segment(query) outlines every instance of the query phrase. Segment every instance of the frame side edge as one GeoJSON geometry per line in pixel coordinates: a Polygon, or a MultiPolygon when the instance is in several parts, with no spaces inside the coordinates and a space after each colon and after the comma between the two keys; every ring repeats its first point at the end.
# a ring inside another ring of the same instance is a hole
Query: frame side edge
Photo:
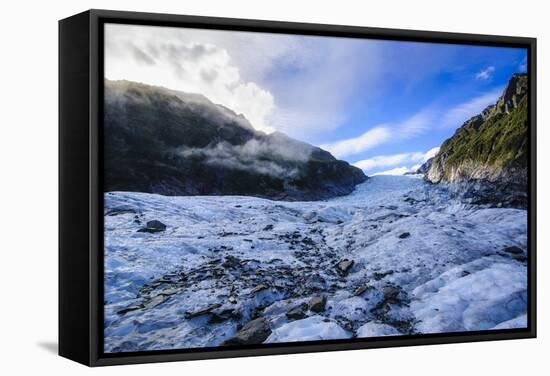
{"type": "Polygon", "coordinates": [[[530,310],[529,321],[530,330],[532,337],[537,338],[537,153],[538,149],[537,144],[537,39],[533,38],[530,40],[529,51],[530,52],[528,69],[529,75],[529,96],[531,99],[529,105],[530,137],[529,164],[530,168],[529,173],[530,185],[529,189],[530,201],[530,207],[529,220],[530,224],[528,236],[529,238],[529,267],[530,271],[529,280],[530,287],[529,292],[529,306],[530,310]]]}
{"type": "Polygon", "coordinates": [[[84,364],[89,365],[89,286],[90,282],[89,267],[89,237],[88,233],[89,215],[88,201],[89,179],[88,175],[89,111],[88,97],[89,75],[89,11],[59,21],[59,60],[58,64],[59,74],[59,239],[59,278],[58,282],[59,296],[58,331],[59,355],[84,364]]]}

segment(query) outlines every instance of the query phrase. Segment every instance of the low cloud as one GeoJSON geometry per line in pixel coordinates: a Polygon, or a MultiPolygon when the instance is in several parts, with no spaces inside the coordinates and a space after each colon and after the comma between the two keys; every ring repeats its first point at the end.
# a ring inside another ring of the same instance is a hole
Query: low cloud
{"type": "Polygon", "coordinates": [[[434,122],[435,114],[433,110],[428,108],[418,112],[412,116],[399,123],[380,125],[356,137],[342,140],[332,143],[321,145],[322,148],[327,150],[335,156],[339,158],[346,157],[362,153],[380,145],[397,140],[402,140],[414,137],[422,134],[426,132],[434,122]]]}
{"type": "Polygon", "coordinates": [[[494,66],[488,66],[488,67],[478,72],[475,77],[480,80],[487,80],[491,78],[496,69],[494,66]]]}
{"type": "Polygon", "coordinates": [[[422,162],[426,162],[429,159],[435,157],[435,155],[439,152],[440,148],[441,147],[435,147],[427,151],[424,155],[422,162]]]}
{"type": "Polygon", "coordinates": [[[334,143],[321,145],[321,148],[327,150],[338,158],[349,156],[363,152],[386,142],[391,139],[391,130],[387,127],[381,126],[372,129],[364,133],[357,137],[338,141],[334,143]]]}
{"type": "Polygon", "coordinates": [[[412,172],[412,170],[411,169],[404,166],[400,167],[399,167],[388,170],[383,171],[372,174],[371,176],[384,175],[403,175],[408,172],[412,172]]]}
{"type": "Polygon", "coordinates": [[[292,163],[308,161],[313,148],[288,142],[285,138],[271,137],[269,139],[261,140],[253,139],[242,145],[232,145],[226,142],[221,142],[213,146],[204,148],[184,148],[179,151],[179,154],[185,157],[198,157],[205,158],[205,162],[210,165],[245,171],[252,171],[261,174],[283,179],[297,177],[298,171],[292,163]]]}
{"type": "Polygon", "coordinates": [[[423,158],[425,154],[418,152],[414,153],[406,153],[391,155],[385,155],[375,156],[371,158],[362,160],[354,163],[355,166],[360,168],[367,172],[376,168],[394,166],[399,164],[411,162],[416,163],[420,162],[423,158]]]}
{"type": "Polygon", "coordinates": [[[418,152],[404,153],[389,155],[381,155],[358,161],[352,164],[355,166],[362,169],[363,171],[368,172],[376,169],[390,167],[399,165],[408,170],[406,171],[416,171],[420,165],[437,154],[439,147],[435,147],[425,152],[418,152]],[[402,165],[407,165],[412,166],[407,168],[402,165]]]}

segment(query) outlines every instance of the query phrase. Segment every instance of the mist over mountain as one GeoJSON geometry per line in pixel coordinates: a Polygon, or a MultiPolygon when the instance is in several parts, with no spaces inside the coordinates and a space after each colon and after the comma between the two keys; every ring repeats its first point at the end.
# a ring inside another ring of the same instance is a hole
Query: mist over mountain
{"type": "Polygon", "coordinates": [[[472,199],[481,203],[496,203],[503,206],[522,207],[527,206],[528,122],[528,78],[526,74],[513,74],[503,93],[494,105],[489,106],[479,114],[466,121],[450,138],[443,142],[437,155],[420,168],[419,173],[425,173],[428,180],[434,183],[454,183],[458,189],[467,190],[472,199]]]}
{"type": "Polygon", "coordinates": [[[275,199],[294,200],[316,200],[349,194],[357,184],[364,182],[367,178],[361,170],[333,157],[329,152],[279,133],[266,134],[255,130],[246,118],[221,105],[215,104],[202,95],[185,93],[128,81],[113,81],[105,80],[104,125],[105,191],[132,191],[173,195],[251,195],[275,199]]]}

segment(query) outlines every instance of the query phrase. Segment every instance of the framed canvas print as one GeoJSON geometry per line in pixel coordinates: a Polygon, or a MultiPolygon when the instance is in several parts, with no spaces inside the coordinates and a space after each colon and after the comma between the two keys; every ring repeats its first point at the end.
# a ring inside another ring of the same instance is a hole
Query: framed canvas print
{"type": "Polygon", "coordinates": [[[536,43],[532,38],[493,36],[93,10],[60,21],[60,200],[59,354],[87,365],[103,365],[522,338],[535,337],[535,219],[536,43]]]}

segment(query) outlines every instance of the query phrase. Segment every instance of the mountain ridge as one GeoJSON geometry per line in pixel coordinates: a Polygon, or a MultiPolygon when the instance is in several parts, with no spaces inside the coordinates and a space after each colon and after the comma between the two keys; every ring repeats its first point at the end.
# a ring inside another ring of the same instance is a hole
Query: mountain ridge
{"type": "Polygon", "coordinates": [[[104,134],[105,177],[104,191],[132,191],[173,195],[252,195],[266,198],[292,200],[316,200],[349,194],[357,184],[364,182],[367,178],[361,170],[333,157],[329,152],[278,132],[268,134],[255,130],[246,118],[221,105],[215,104],[203,95],[186,93],[136,82],[105,80],[104,134]]]}
{"type": "Polygon", "coordinates": [[[487,107],[479,114],[469,119],[449,138],[443,142],[439,151],[434,158],[421,167],[420,172],[424,172],[427,180],[433,183],[452,183],[474,195],[476,200],[514,207],[525,207],[527,203],[526,195],[527,187],[528,109],[528,78],[526,74],[514,74],[496,103],[487,107]],[[473,183],[479,188],[470,189],[473,183]]]}

